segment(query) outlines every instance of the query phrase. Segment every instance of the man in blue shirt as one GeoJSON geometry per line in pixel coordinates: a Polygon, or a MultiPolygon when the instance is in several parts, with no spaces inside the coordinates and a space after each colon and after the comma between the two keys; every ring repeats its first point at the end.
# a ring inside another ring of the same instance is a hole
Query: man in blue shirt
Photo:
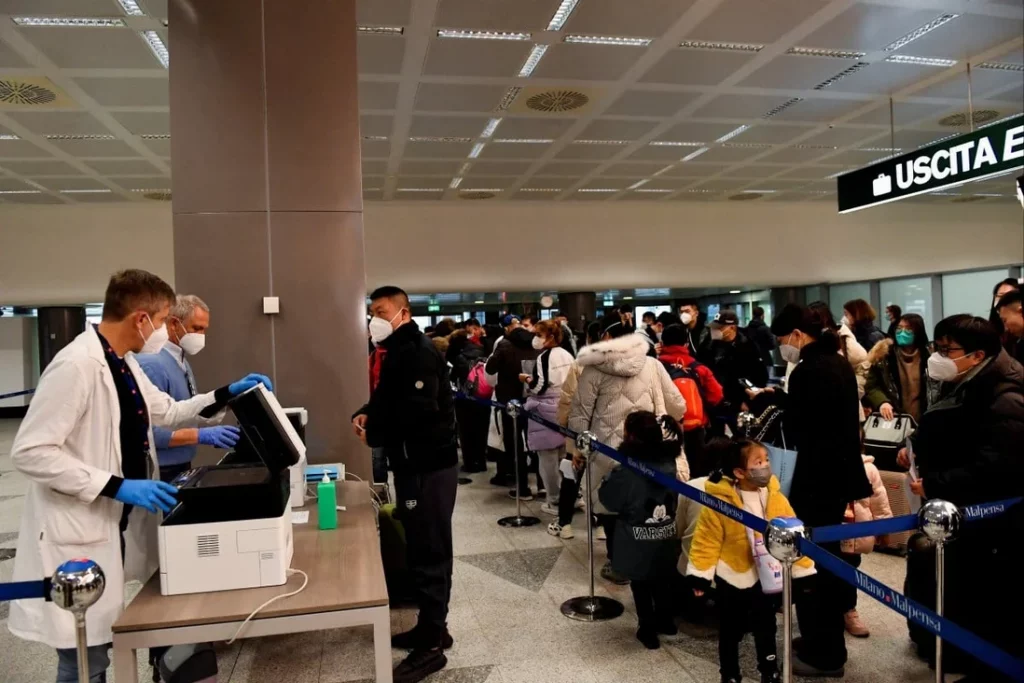
{"type": "MultiPolygon", "coordinates": [[[[144,372],[155,386],[176,400],[186,400],[197,394],[195,378],[186,356],[196,354],[204,348],[210,317],[209,307],[199,297],[192,295],[178,295],[167,320],[169,340],[158,353],[138,355],[137,359],[144,372]]],[[[181,473],[190,469],[199,444],[210,445],[220,448],[232,448],[239,440],[239,429],[233,425],[171,430],[160,427],[153,427],[161,478],[164,482],[170,482],[181,473]]]]}

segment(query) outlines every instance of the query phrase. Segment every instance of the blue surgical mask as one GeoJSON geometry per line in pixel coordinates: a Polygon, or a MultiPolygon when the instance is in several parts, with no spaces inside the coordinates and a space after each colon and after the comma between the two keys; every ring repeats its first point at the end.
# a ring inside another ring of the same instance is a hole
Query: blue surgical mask
{"type": "Polygon", "coordinates": [[[895,334],[896,343],[902,347],[908,347],[914,345],[915,335],[913,331],[898,329],[895,334]]]}

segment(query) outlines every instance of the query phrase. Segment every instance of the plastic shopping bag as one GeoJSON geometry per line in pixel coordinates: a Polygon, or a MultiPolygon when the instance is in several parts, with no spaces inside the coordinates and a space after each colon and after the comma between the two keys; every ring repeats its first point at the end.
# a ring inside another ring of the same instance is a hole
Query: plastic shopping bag
{"type": "Polygon", "coordinates": [[[786,448],[765,444],[765,446],[769,452],[769,458],[772,472],[780,482],[781,492],[788,498],[790,494],[791,487],[797,459],[797,452],[786,448]]]}
{"type": "Polygon", "coordinates": [[[503,437],[501,432],[502,428],[502,420],[499,408],[491,410],[491,418],[488,436],[488,447],[499,451],[504,452],[504,446],[503,437]]]}
{"type": "Polygon", "coordinates": [[[763,535],[747,528],[748,539],[752,551],[754,563],[757,569],[762,592],[767,595],[781,593],[783,586],[781,563],[769,554],[765,545],[763,535]]]}

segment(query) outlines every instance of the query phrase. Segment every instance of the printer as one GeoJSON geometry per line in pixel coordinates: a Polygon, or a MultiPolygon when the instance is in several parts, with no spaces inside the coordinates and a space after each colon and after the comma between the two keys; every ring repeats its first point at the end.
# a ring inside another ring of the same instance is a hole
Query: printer
{"type": "Polygon", "coordinates": [[[291,467],[305,459],[305,445],[274,395],[261,384],[228,401],[228,405],[236,417],[248,449],[257,456],[257,462],[234,462],[194,468],[179,475],[172,483],[178,490],[178,505],[165,517],[158,530],[161,595],[171,595],[284,585],[293,554],[291,507],[291,467]]]}

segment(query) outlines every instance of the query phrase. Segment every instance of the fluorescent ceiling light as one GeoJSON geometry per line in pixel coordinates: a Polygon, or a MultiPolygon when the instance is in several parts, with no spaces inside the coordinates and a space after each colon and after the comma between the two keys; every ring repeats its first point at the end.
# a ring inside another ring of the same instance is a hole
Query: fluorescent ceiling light
{"type": "Polygon", "coordinates": [[[362,140],[367,141],[388,141],[388,136],[369,135],[362,136],[362,140]]]}
{"type": "Polygon", "coordinates": [[[611,188],[581,188],[576,191],[583,193],[615,193],[620,191],[619,189],[611,188]]]}
{"type": "Polygon", "coordinates": [[[711,194],[717,193],[716,191],[707,189],[699,188],[694,188],[690,189],[686,189],[682,191],[688,193],[711,194]]]}
{"type": "Polygon", "coordinates": [[[764,44],[753,44],[733,42],[701,41],[699,40],[687,40],[680,43],[679,47],[693,49],[727,51],[758,52],[764,48],[764,44]]]}
{"type": "Polygon", "coordinates": [[[553,139],[522,139],[510,138],[508,139],[496,139],[492,140],[493,143],[512,144],[549,144],[553,142],[553,139]]]}
{"type": "Polygon", "coordinates": [[[38,194],[42,193],[38,190],[0,190],[0,195],[11,195],[34,194],[38,194]]]}
{"type": "Polygon", "coordinates": [[[458,176],[453,179],[449,185],[449,189],[457,189],[460,185],[463,180],[462,176],[458,176]]]}
{"type": "Polygon", "coordinates": [[[356,30],[360,33],[384,35],[400,35],[404,34],[404,27],[398,26],[358,26],[356,30]]]}
{"type": "Polygon", "coordinates": [[[109,189],[68,189],[59,191],[63,194],[103,194],[113,192],[109,189]]]}
{"type": "MultiPolygon", "coordinates": [[[[750,189],[746,190],[742,190],[742,193],[747,194],[772,194],[777,192],[777,190],[763,189],[750,189]]],[[[733,293],[739,293],[737,292],[730,292],[733,293]]]]}
{"type": "Polygon", "coordinates": [[[998,197],[1009,196],[998,193],[975,193],[974,196],[983,197],[998,197]]]}
{"type": "Polygon", "coordinates": [[[824,90],[842,79],[855,73],[864,67],[868,66],[868,62],[857,62],[857,63],[829,78],[815,86],[813,89],[818,90],[824,90]]]}
{"type": "Polygon", "coordinates": [[[803,100],[803,98],[797,97],[789,100],[775,107],[764,114],[763,114],[761,118],[766,119],[773,117],[794,105],[803,100]]]}
{"type": "Polygon", "coordinates": [[[32,27],[122,27],[127,26],[121,18],[87,17],[13,17],[12,21],[19,26],[32,27]]]}
{"type": "Polygon", "coordinates": [[[12,134],[0,134],[0,140],[20,140],[19,136],[12,134]]]}
{"type": "MultiPolygon", "coordinates": [[[[135,189],[131,189],[130,192],[141,193],[164,192],[172,192],[171,188],[161,188],[157,189],[151,188],[139,188],[135,189]]],[[[367,187],[363,190],[368,189],[367,187]]]]}
{"type": "Polygon", "coordinates": [[[469,158],[473,159],[477,158],[485,147],[485,143],[477,143],[472,149],[469,154],[469,158]]]}
{"type": "Polygon", "coordinates": [[[887,46],[882,50],[889,52],[897,50],[915,40],[960,16],[959,14],[943,14],[926,24],[905,35],[887,46]]]}
{"type": "Polygon", "coordinates": [[[839,176],[849,172],[849,169],[843,169],[832,174],[825,176],[824,179],[833,179],[839,176]]]}
{"type": "Polygon", "coordinates": [[[522,192],[560,192],[563,190],[560,188],[521,188],[517,191],[522,192]]]}
{"type": "Polygon", "coordinates": [[[474,304],[483,304],[486,302],[483,300],[478,300],[474,301],[474,304]]]}
{"type": "Polygon", "coordinates": [[[133,16],[143,16],[146,15],[135,0],[118,0],[119,3],[126,15],[133,16]]]}
{"type": "Polygon", "coordinates": [[[656,177],[661,175],[674,168],[676,164],[671,164],[666,166],[652,174],[652,177],[656,177]]]}
{"type": "Polygon", "coordinates": [[[839,149],[837,146],[821,145],[812,145],[798,144],[793,146],[794,148],[801,149],[833,150],[839,149]]]}
{"type": "Polygon", "coordinates": [[[741,290],[731,290],[730,289],[729,294],[740,294],[741,292],[741,290]]]}
{"type": "Polygon", "coordinates": [[[902,148],[876,147],[869,147],[865,148],[859,148],[855,151],[862,152],[897,152],[902,151],[902,148]]]}
{"type": "Polygon", "coordinates": [[[519,78],[526,78],[530,76],[546,52],[549,46],[545,44],[539,44],[534,46],[522,66],[518,74],[519,78]]]}
{"type": "Polygon", "coordinates": [[[1020,72],[1024,72],[1024,64],[992,62],[979,63],[978,68],[1002,70],[1020,72]]]}
{"type": "Polygon", "coordinates": [[[590,139],[579,139],[573,141],[572,144],[597,145],[627,145],[632,141],[624,140],[612,140],[590,139]]]}
{"type": "Polygon", "coordinates": [[[554,13],[547,27],[547,31],[560,31],[580,0],[562,0],[559,6],[554,13]]]}
{"type": "Polygon", "coordinates": [[[397,191],[400,192],[442,192],[444,188],[398,188],[397,191]]]}
{"type": "Polygon", "coordinates": [[[885,59],[886,62],[932,66],[948,67],[957,64],[956,60],[939,58],[921,57],[906,55],[893,55],[885,59]]]}
{"type": "Polygon", "coordinates": [[[716,143],[723,143],[739,135],[749,129],[751,125],[743,125],[716,139],[716,143]]]}
{"type": "Polygon", "coordinates": [[[531,40],[531,33],[514,32],[459,30],[442,29],[437,31],[437,37],[442,38],[474,39],[493,40],[526,41],[531,40]]]}
{"type": "Polygon", "coordinates": [[[865,56],[866,52],[833,49],[829,48],[819,48],[795,46],[787,50],[786,54],[805,56],[823,57],[843,59],[859,59],[865,56]]]}
{"type": "Polygon", "coordinates": [[[463,188],[459,191],[464,192],[482,192],[499,193],[505,191],[501,188],[463,188]]]}
{"type": "Polygon", "coordinates": [[[492,118],[486,126],[482,133],[480,137],[486,139],[491,137],[497,128],[500,124],[502,120],[501,118],[492,118]]]}
{"type": "Polygon", "coordinates": [[[702,147],[682,158],[683,162],[689,161],[696,158],[704,153],[708,151],[709,147],[702,147]]]}
{"type": "Polygon", "coordinates": [[[45,135],[45,138],[49,140],[115,140],[116,136],[109,134],[56,134],[54,135],[45,135]]]}
{"type": "Polygon", "coordinates": [[[633,297],[631,296],[625,296],[624,295],[623,300],[633,300],[633,297]]]}
{"type": "Polygon", "coordinates": [[[631,37],[603,36],[583,35],[568,35],[564,38],[564,42],[569,43],[591,44],[621,46],[646,47],[653,41],[649,38],[631,37]]]}
{"type": "Polygon", "coordinates": [[[472,163],[467,161],[463,163],[457,175],[463,176],[468,172],[472,165],[472,163]]]}
{"type": "Polygon", "coordinates": [[[722,147],[735,148],[764,149],[773,148],[774,144],[762,143],[724,143],[722,147]]]}
{"type": "Polygon", "coordinates": [[[664,146],[687,147],[699,147],[705,144],[702,142],[678,141],[652,141],[648,144],[651,146],[664,146]]]}
{"type": "Polygon", "coordinates": [[[155,140],[169,140],[172,136],[168,133],[163,134],[145,134],[139,135],[140,139],[155,140]]]}
{"type": "Polygon", "coordinates": [[[640,188],[634,191],[636,192],[643,193],[669,193],[673,191],[669,189],[656,189],[644,188],[640,188]]]}
{"type": "Polygon", "coordinates": [[[495,111],[506,111],[518,96],[522,89],[520,86],[511,86],[504,93],[495,111]]]}
{"type": "Polygon", "coordinates": [[[626,189],[630,190],[635,190],[650,181],[648,179],[644,179],[639,181],[631,185],[626,189]]]}
{"type": "Polygon", "coordinates": [[[364,187],[362,192],[380,191],[383,189],[379,187],[364,187]]]}
{"type": "Polygon", "coordinates": [[[156,31],[149,30],[141,32],[143,37],[155,56],[165,68],[169,68],[169,53],[166,46],[156,31]]]}
{"type": "Polygon", "coordinates": [[[467,137],[446,137],[424,136],[413,136],[409,138],[409,142],[438,142],[461,143],[468,143],[473,141],[473,138],[467,137]]]}

